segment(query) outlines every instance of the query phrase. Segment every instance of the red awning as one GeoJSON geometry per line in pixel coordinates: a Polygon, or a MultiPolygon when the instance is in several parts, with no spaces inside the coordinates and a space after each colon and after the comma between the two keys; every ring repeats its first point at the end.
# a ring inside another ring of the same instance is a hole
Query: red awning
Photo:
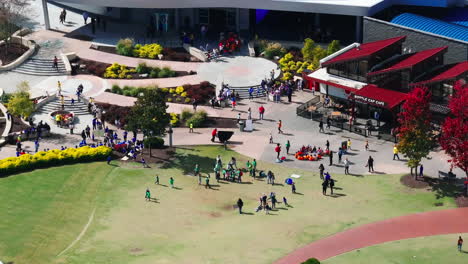
{"type": "Polygon", "coordinates": [[[352,87],[350,87],[333,82],[329,81],[324,81],[326,80],[319,79],[305,75],[304,77],[306,80],[313,81],[324,84],[332,86],[343,89],[344,90],[348,93],[354,93],[359,90],[352,87]]]}
{"type": "Polygon", "coordinates": [[[373,75],[383,73],[400,70],[410,68],[442,52],[446,52],[448,48],[449,47],[445,46],[443,47],[437,48],[421,51],[413,54],[407,58],[393,65],[388,68],[380,70],[373,72],[369,72],[368,75],[373,75]]]}
{"type": "Polygon", "coordinates": [[[445,71],[435,76],[430,79],[423,81],[417,83],[411,84],[412,86],[419,85],[424,85],[430,83],[441,82],[447,80],[452,80],[458,78],[462,75],[468,72],[468,61],[466,61],[455,64],[451,67],[445,71]]]}
{"type": "Polygon", "coordinates": [[[384,108],[391,109],[397,106],[403,102],[406,98],[406,95],[407,94],[391,90],[380,88],[374,85],[366,85],[361,89],[355,92],[354,99],[359,102],[375,106],[384,108]]]}
{"type": "Polygon", "coordinates": [[[346,61],[359,59],[368,57],[382,50],[383,49],[395,44],[403,42],[407,38],[405,36],[398,37],[371,42],[361,44],[358,48],[354,48],[339,55],[327,61],[322,64],[323,66],[336,63],[340,63],[346,61]]]}

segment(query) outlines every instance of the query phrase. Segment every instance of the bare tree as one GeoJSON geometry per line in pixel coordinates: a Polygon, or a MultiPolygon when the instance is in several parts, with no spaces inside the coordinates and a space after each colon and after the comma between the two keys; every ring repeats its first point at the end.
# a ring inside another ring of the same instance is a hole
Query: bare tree
{"type": "Polygon", "coordinates": [[[6,44],[4,47],[6,53],[11,43],[11,37],[14,33],[19,27],[27,18],[31,0],[0,0],[0,36],[5,40],[6,44]]]}

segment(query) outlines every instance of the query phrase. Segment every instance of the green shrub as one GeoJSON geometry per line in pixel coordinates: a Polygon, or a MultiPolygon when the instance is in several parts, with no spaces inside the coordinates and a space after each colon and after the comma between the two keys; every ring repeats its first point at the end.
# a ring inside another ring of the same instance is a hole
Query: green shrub
{"type": "Polygon", "coordinates": [[[166,93],[169,92],[169,88],[161,88],[162,92],[166,93]]]}
{"type": "Polygon", "coordinates": [[[144,146],[145,148],[149,148],[151,145],[151,148],[163,148],[164,146],[164,139],[163,139],[160,137],[151,137],[144,139],[144,146]]]}
{"type": "Polygon", "coordinates": [[[190,126],[190,124],[192,124],[194,128],[198,128],[202,126],[205,122],[207,118],[207,114],[206,111],[202,110],[198,111],[191,117],[186,121],[186,126],[190,126]]]}
{"type": "Polygon", "coordinates": [[[186,120],[187,120],[193,116],[193,112],[189,111],[191,110],[187,108],[184,108],[181,113],[180,115],[180,119],[185,121],[186,120]]]}
{"type": "Polygon", "coordinates": [[[158,78],[160,70],[158,67],[155,67],[151,69],[149,76],[151,78],[158,78]]]}
{"type": "Polygon", "coordinates": [[[136,68],[136,72],[140,74],[149,74],[151,72],[152,68],[148,66],[147,65],[144,61],[143,63],[139,63],[137,67],[136,68]]]}
{"type": "Polygon", "coordinates": [[[186,103],[190,103],[191,101],[191,99],[189,98],[185,98],[184,102],[186,103]]]}
{"type": "Polygon", "coordinates": [[[115,84],[113,85],[112,86],[111,91],[112,93],[121,94],[123,93],[122,89],[117,85],[115,84]]]}
{"type": "Polygon", "coordinates": [[[286,54],[287,51],[286,50],[280,43],[268,43],[268,44],[264,52],[265,57],[269,59],[273,59],[275,56],[282,57],[286,54]]]}
{"type": "Polygon", "coordinates": [[[179,97],[177,97],[176,100],[176,102],[181,102],[183,100],[179,97]]]}
{"type": "Polygon", "coordinates": [[[301,263],[302,264],[320,264],[320,261],[315,258],[311,258],[306,261],[301,263]]]}
{"type": "Polygon", "coordinates": [[[172,102],[172,98],[167,98],[167,102],[172,102]]]}
{"type": "Polygon", "coordinates": [[[162,78],[175,77],[176,75],[175,71],[172,71],[169,67],[166,67],[162,68],[158,74],[158,78],[162,78]]]}
{"type": "Polygon", "coordinates": [[[126,39],[120,39],[117,44],[116,49],[117,53],[121,55],[128,56],[133,56],[133,51],[134,47],[133,44],[133,40],[129,38],[124,38],[126,39]]]}

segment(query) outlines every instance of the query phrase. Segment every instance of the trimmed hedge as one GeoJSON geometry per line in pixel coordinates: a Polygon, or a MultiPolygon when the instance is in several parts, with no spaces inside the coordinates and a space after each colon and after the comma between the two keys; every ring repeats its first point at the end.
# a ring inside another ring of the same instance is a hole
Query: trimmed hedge
{"type": "Polygon", "coordinates": [[[70,148],[63,150],[54,149],[46,152],[42,151],[38,152],[33,155],[29,154],[25,154],[18,157],[11,157],[0,160],[0,176],[4,176],[11,174],[32,170],[40,168],[45,168],[60,165],[72,164],[82,162],[103,160],[110,155],[112,151],[111,148],[103,146],[97,147],[84,146],[79,148],[70,148]]]}
{"type": "Polygon", "coordinates": [[[186,120],[186,126],[189,127],[191,123],[195,129],[196,128],[202,127],[205,122],[207,118],[207,114],[206,111],[202,110],[198,110],[200,111],[195,112],[191,117],[186,120]]]}

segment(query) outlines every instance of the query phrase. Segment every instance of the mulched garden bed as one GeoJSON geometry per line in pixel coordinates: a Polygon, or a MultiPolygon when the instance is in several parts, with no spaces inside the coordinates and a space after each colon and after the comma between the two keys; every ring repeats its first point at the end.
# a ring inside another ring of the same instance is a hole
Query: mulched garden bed
{"type": "MultiPolygon", "coordinates": [[[[152,156],[150,158],[149,153],[149,149],[145,149],[143,150],[143,154],[139,154],[137,158],[137,162],[141,160],[141,158],[144,158],[147,164],[148,163],[151,167],[151,164],[161,164],[169,163],[174,159],[175,149],[174,147],[166,147],[161,149],[156,149],[154,148],[150,151],[152,152],[152,156]]],[[[124,157],[123,153],[118,152],[114,150],[113,154],[116,158],[120,159],[124,157]]],[[[127,161],[133,162],[135,161],[130,159],[127,161]]]]}
{"type": "Polygon", "coordinates": [[[20,132],[30,127],[31,126],[27,125],[24,123],[22,121],[19,117],[12,116],[13,124],[12,122],[12,127],[10,133],[13,132],[20,132]]]}
{"type": "Polygon", "coordinates": [[[426,177],[420,178],[422,177],[418,177],[418,180],[415,179],[413,175],[408,174],[401,177],[400,182],[404,185],[411,188],[420,189],[429,188],[431,185],[431,183],[434,183],[437,179],[426,177]]]}
{"type": "MultiPolygon", "coordinates": [[[[83,69],[79,67],[77,69],[73,69],[72,72],[73,75],[82,74],[86,74],[98,76],[102,78],[107,69],[111,64],[90,60],[80,59],[82,58],[78,58],[71,61],[71,63],[81,65],[87,65],[83,69]]],[[[132,76],[131,80],[140,79],[151,79],[148,74],[148,77],[142,77],[137,73],[128,73],[132,76]]],[[[175,71],[176,75],[175,77],[179,77],[194,74],[193,72],[191,73],[184,71],[175,71]]],[[[126,67],[129,69],[136,69],[133,67],[126,67]]],[[[108,79],[113,79],[111,78],[105,78],[108,79]]]]}
{"type": "MultiPolygon", "coordinates": [[[[200,60],[195,57],[191,56],[183,47],[177,47],[173,48],[164,48],[162,53],[163,55],[162,61],[171,61],[192,62],[201,62],[200,60]]],[[[98,46],[97,50],[108,53],[119,55],[117,52],[115,47],[111,46],[98,46]]],[[[149,58],[145,58],[143,59],[147,59],[149,58]]],[[[158,60],[160,59],[156,59],[154,60],[158,60]]],[[[93,49],[92,47],[89,48],[93,49]]]]}
{"type": "Polygon", "coordinates": [[[9,64],[17,59],[25,53],[28,49],[27,47],[18,44],[12,43],[7,47],[3,44],[0,48],[0,60],[2,64],[0,65],[5,65],[9,64]]]}
{"type": "Polygon", "coordinates": [[[455,201],[457,205],[457,207],[468,207],[468,197],[464,196],[457,196],[459,197],[455,198],[455,201]]]}

